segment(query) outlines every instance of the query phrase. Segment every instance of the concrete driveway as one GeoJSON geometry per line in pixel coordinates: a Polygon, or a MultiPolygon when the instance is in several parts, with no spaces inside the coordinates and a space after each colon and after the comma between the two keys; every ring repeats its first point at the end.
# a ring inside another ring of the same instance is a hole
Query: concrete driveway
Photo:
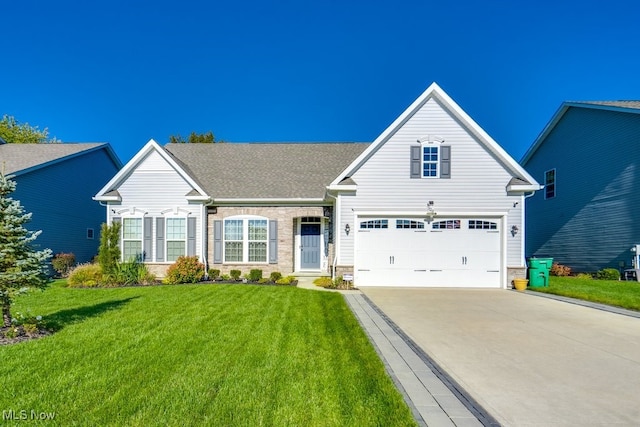
{"type": "Polygon", "coordinates": [[[500,290],[387,288],[363,288],[362,292],[414,341],[473,398],[504,426],[640,426],[640,319],[515,291],[500,290]]]}

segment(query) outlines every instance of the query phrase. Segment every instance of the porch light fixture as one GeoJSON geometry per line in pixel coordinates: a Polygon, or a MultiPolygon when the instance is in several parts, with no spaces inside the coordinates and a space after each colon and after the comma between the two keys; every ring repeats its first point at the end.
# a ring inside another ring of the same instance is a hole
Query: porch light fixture
{"type": "Polygon", "coordinates": [[[344,230],[347,236],[349,235],[350,231],[350,225],[348,223],[345,225],[345,229],[344,230]]]}
{"type": "Polygon", "coordinates": [[[512,237],[516,237],[514,236],[518,233],[519,229],[516,224],[511,227],[511,231],[512,237]]]}
{"type": "Polygon", "coordinates": [[[433,220],[437,214],[433,206],[434,204],[434,202],[429,200],[427,208],[426,217],[427,221],[429,222],[433,221],[433,220]]]}

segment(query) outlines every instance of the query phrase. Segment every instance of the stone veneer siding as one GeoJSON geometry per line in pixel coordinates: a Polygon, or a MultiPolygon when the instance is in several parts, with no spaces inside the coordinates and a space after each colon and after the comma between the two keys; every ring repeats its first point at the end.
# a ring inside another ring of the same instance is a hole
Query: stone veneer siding
{"type": "MultiPolygon", "coordinates": [[[[215,214],[210,211],[207,216],[207,252],[208,268],[213,269],[219,269],[222,274],[229,274],[230,270],[235,269],[240,270],[243,275],[247,273],[252,269],[261,269],[264,277],[269,277],[270,273],[275,271],[279,272],[284,276],[294,273],[296,248],[294,247],[298,221],[302,217],[323,217],[323,206],[308,207],[288,206],[236,207],[223,206],[218,208],[215,214]],[[264,263],[260,264],[228,263],[217,264],[213,262],[213,229],[215,220],[220,220],[237,215],[255,215],[278,221],[278,264],[264,263]]],[[[333,250],[330,244],[329,251],[328,267],[324,273],[330,272],[333,250]]]]}

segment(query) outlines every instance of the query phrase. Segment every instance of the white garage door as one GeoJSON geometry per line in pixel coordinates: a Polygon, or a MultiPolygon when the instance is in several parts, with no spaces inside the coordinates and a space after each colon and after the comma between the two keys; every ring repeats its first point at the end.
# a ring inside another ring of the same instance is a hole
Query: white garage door
{"type": "Polygon", "coordinates": [[[428,222],[423,219],[401,218],[360,218],[357,225],[354,281],[357,286],[411,286],[434,287],[500,287],[501,267],[500,220],[495,218],[456,218],[438,219],[428,222]]]}

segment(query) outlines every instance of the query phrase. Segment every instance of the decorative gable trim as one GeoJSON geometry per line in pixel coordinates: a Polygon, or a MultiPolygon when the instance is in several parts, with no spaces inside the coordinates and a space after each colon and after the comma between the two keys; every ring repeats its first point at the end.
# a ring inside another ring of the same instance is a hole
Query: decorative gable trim
{"type": "MultiPolygon", "coordinates": [[[[437,100],[440,104],[463,124],[480,142],[490,152],[505,165],[506,169],[514,176],[529,182],[537,184],[534,178],[521,166],[468,115],[435,83],[432,83],[388,128],[384,130],[368,148],[345,169],[331,184],[328,188],[333,188],[347,176],[351,176],[412,117],[416,114],[423,105],[432,98],[437,100]]],[[[427,136],[427,137],[435,140],[435,136],[427,136]]]]}
{"type": "Polygon", "coordinates": [[[146,145],[97,193],[93,200],[106,202],[115,200],[107,194],[116,191],[122,183],[140,164],[150,152],[155,151],[192,187],[195,193],[187,195],[187,200],[203,201],[207,201],[211,198],[184,169],[154,140],[150,139],[146,145]]]}

